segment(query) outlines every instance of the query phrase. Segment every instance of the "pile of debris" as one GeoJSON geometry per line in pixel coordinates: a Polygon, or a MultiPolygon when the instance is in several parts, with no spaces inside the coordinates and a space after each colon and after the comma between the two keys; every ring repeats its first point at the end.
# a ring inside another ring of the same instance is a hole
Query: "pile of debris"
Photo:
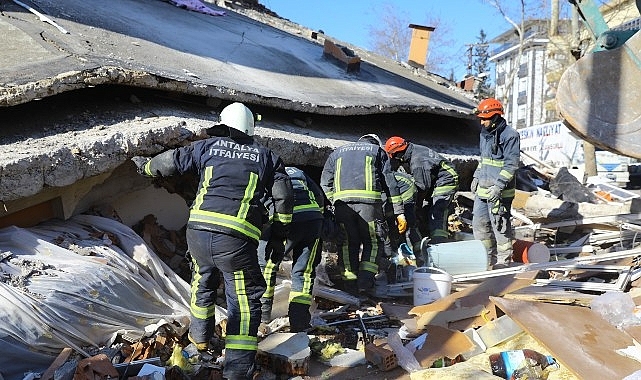
{"type": "MultiPolygon", "coordinates": [[[[541,378],[625,378],[641,370],[641,354],[637,342],[641,335],[639,270],[641,214],[634,212],[639,195],[604,184],[589,187],[577,186],[561,172],[534,191],[518,191],[513,210],[517,237],[514,258],[518,265],[488,272],[478,258],[486,256],[478,241],[470,240],[470,194],[459,193],[449,222],[457,241],[432,245],[425,239],[421,253],[432,269],[411,267],[415,261],[394,257],[377,277],[377,293],[366,300],[339,289],[335,274],[337,253],[324,252],[315,283],[312,325],[306,333],[288,333],[287,308],[291,262],[283,262],[275,294],[272,321],[260,337],[257,359],[261,371],[257,379],[340,377],[347,367],[350,379],[377,376],[404,378],[493,378],[492,373],[503,377],[496,360],[506,360],[505,353],[537,353],[553,359],[545,363],[530,361],[524,366],[541,378]],[[416,295],[427,290],[429,300],[416,295]],[[553,194],[563,188],[561,196],[553,194]]],[[[211,341],[208,352],[198,352],[187,339],[189,270],[183,231],[166,231],[151,214],[130,230],[112,214],[103,216],[81,215],[66,221],[51,221],[29,229],[7,228],[0,240],[0,295],[8,306],[0,314],[0,353],[3,379],[92,379],[96,378],[221,379],[225,332],[224,288],[219,290],[220,307],[217,311],[217,338],[211,341]]]]}

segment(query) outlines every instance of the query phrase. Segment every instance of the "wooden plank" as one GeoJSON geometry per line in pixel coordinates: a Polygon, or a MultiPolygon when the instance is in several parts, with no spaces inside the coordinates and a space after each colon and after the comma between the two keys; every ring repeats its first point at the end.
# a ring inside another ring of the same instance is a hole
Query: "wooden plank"
{"type": "Polygon", "coordinates": [[[588,308],[583,307],[562,305],[506,299],[497,297],[491,297],[492,301],[520,326],[524,330],[540,343],[562,364],[582,380],[621,379],[636,371],[641,369],[641,363],[629,358],[619,355],[614,351],[633,345],[633,339],[628,335],[611,324],[588,308]]]}
{"type": "Polygon", "coordinates": [[[68,358],[72,352],[72,348],[66,347],[60,353],[49,367],[43,374],[40,379],[43,380],[48,380],[52,379],[56,370],[65,363],[68,358]]]}
{"type": "Polygon", "coordinates": [[[542,301],[551,303],[584,306],[589,306],[596,295],[562,289],[537,286],[530,286],[505,295],[502,297],[509,299],[515,299],[529,301],[542,301]]]}

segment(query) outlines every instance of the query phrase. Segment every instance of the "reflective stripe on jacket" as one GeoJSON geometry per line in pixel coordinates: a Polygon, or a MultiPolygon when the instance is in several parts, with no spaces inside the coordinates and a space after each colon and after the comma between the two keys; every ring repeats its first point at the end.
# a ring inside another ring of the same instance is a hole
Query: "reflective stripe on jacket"
{"type": "Polygon", "coordinates": [[[297,221],[305,221],[317,219],[323,219],[323,212],[325,204],[324,195],[320,187],[303,171],[295,167],[286,167],[286,171],[291,180],[294,194],[293,220],[297,221]]]}
{"type": "Polygon", "coordinates": [[[334,202],[340,200],[348,203],[352,202],[369,204],[382,202],[382,192],[389,193],[396,215],[403,213],[402,203],[400,199],[398,187],[387,155],[384,150],[377,145],[361,141],[347,144],[338,148],[330,154],[324,166],[321,177],[321,187],[330,201],[334,202]]]}
{"type": "Polygon", "coordinates": [[[515,193],[515,173],[519,166],[520,152],[520,135],[516,130],[507,125],[507,122],[503,118],[499,119],[497,127],[491,131],[482,128],[480,135],[480,161],[474,175],[478,180],[478,187],[476,193],[480,198],[486,199],[488,196],[488,189],[493,185],[497,185],[502,190],[501,195],[504,198],[514,197],[515,193]]]}
{"type": "Polygon", "coordinates": [[[273,198],[275,212],[273,218],[286,224],[291,222],[293,209],[293,192],[291,182],[281,158],[272,151],[256,142],[252,138],[234,139],[227,137],[215,137],[195,142],[186,147],[173,150],[173,163],[178,173],[195,172],[199,174],[199,184],[196,195],[190,211],[189,226],[196,229],[214,230],[257,242],[260,238],[262,223],[262,215],[260,201],[265,194],[273,198]]]}
{"type": "Polygon", "coordinates": [[[440,154],[428,147],[408,142],[408,146],[403,155],[402,159],[404,163],[409,162],[409,172],[414,178],[416,185],[421,191],[434,196],[452,194],[458,190],[458,175],[452,164],[440,154]]]}

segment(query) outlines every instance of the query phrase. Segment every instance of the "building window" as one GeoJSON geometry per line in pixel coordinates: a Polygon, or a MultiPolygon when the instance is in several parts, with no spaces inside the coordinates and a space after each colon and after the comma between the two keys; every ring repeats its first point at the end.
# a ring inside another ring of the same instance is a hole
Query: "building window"
{"type": "Polygon", "coordinates": [[[519,78],[527,77],[528,75],[528,64],[526,63],[522,63],[519,67],[518,74],[519,78]]]}

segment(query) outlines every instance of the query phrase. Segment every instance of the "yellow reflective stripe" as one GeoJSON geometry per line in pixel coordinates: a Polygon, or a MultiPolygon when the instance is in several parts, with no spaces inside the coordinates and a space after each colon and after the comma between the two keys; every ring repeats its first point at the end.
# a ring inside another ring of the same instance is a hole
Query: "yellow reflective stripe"
{"type": "Polygon", "coordinates": [[[368,261],[361,261],[359,266],[359,270],[363,270],[368,271],[374,273],[378,273],[378,265],[376,264],[378,251],[378,240],[376,234],[375,221],[370,221],[372,222],[368,222],[369,237],[372,244],[372,250],[368,261]]]}
{"type": "Polygon", "coordinates": [[[313,203],[309,204],[294,206],[294,213],[308,211],[320,211],[320,207],[316,203],[313,203]]]}
{"type": "Polygon", "coordinates": [[[274,294],[274,287],[270,280],[273,275],[275,271],[277,271],[275,263],[269,259],[266,264],[263,275],[267,284],[267,287],[262,297],[265,298],[273,298],[274,294]]]}
{"type": "Polygon", "coordinates": [[[307,294],[302,292],[290,292],[289,298],[289,302],[298,303],[300,304],[311,305],[312,298],[311,294],[307,294]]]}
{"type": "Polygon", "coordinates": [[[151,166],[151,160],[148,160],[145,164],[143,168],[144,169],[144,173],[149,176],[153,176],[153,172],[152,174],[150,166],[151,166]]]}
{"type": "Polygon", "coordinates": [[[311,294],[311,291],[313,284],[314,279],[312,277],[312,272],[314,268],[314,264],[316,255],[319,250],[318,247],[320,240],[316,239],[310,251],[310,255],[307,261],[303,275],[303,283],[301,292],[304,294],[311,294]]]}
{"type": "Polygon", "coordinates": [[[259,229],[243,219],[240,219],[236,217],[215,212],[195,209],[191,209],[189,220],[191,222],[199,222],[223,226],[237,231],[255,240],[259,240],[261,233],[259,229]]]}
{"type": "Polygon", "coordinates": [[[507,179],[508,181],[512,179],[513,175],[513,174],[505,170],[501,170],[499,174],[499,176],[501,176],[507,179]]]}
{"type": "Polygon", "coordinates": [[[515,188],[510,188],[502,190],[501,195],[501,197],[514,197],[515,195],[515,188]]]}
{"type": "Polygon", "coordinates": [[[278,221],[284,223],[282,224],[286,224],[291,223],[292,219],[292,214],[286,214],[278,213],[274,213],[272,217],[272,220],[278,221]]]}
{"type": "Polygon", "coordinates": [[[444,161],[441,162],[441,167],[447,171],[452,177],[454,179],[454,183],[457,184],[458,184],[458,175],[455,169],[450,166],[444,161]]]}
{"type": "Polygon", "coordinates": [[[336,162],[336,170],[334,178],[334,193],[336,193],[340,192],[341,186],[341,182],[340,184],[341,178],[342,162],[342,158],[338,158],[336,162]]]}
{"type": "Polygon", "coordinates": [[[332,202],[333,202],[334,192],[333,190],[330,190],[326,192],[326,195],[329,201],[332,202]]]}
{"type": "Polygon", "coordinates": [[[404,198],[402,198],[402,194],[397,196],[392,196],[391,198],[391,202],[394,204],[401,204],[404,200],[404,198]]]}
{"type": "Polygon", "coordinates": [[[365,189],[369,192],[373,190],[372,163],[372,157],[368,156],[367,155],[365,162],[365,168],[364,166],[365,174],[365,189]]]}
{"type": "Polygon", "coordinates": [[[225,348],[228,349],[246,350],[251,351],[257,351],[257,337],[250,336],[246,335],[227,335],[225,339],[225,348]]]}
{"type": "Polygon", "coordinates": [[[254,196],[254,193],[257,186],[258,180],[258,176],[256,173],[250,172],[248,184],[245,190],[244,196],[241,200],[241,205],[238,212],[237,217],[240,219],[246,219],[248,211],[250,207],[250,203],[254,196]]]}
{"type": "Polygon", "coordinates": [[[198,191],[194,201],[193,208],[197,210],[200,209],[209,186],[209,182],[210,182],[213,175],[213,167],[210,166],[205,168],[205,171],[203,176],[203,180],[198,191]]]}
{"type": "Polygon", "coordinates": [[[481,241],[483,245],[486,249],[486,251],[490,252],[489,251],[491,248],[493,244],[493,240],[491,239],[482,239],[481,241]]]}
{"type": "Polygon", "coordinates": [[[210,166],[205,168],[203,179],[194,201],[192,209],[190,213],[189,221],[206,223],[218,225],[233,229],[255,240],[260,239],[260,230],[245,220],[246,214],[249,208],[249,204],[257,183],[257,175],[254,173],[250,173],[250,183],[246,189],[244,198],[241,201],[241,206],[236,217],[216,212],[201,210],[202,205],[213,175],[213,167],[210,166]]]}
{"type": "Polygon", "coordinates": [[[240,335],[249,335],[250,317],[250,308],[245,286],[244,272],[241,270],[233,272],[234,278],[234,286],[236,295],[238,300],[239,308],[239,331],[240,335]]]}
{"type": "MultiPolygon", "coordinates": [[[[343,279],[346,280],[356,280],[357,278],[356,274],[348,270],[345,270],[342,275],[343,279]]],[[[348,265],[350,264],[345,264],[348,265]]]]}
{"type": "Polygon", "coordinates": [[[202,277],[199,273],[198,266],[195,260],[193,260],[194,266],[194,272],[193,279],[191,283],[190,291],[191,295],[190,300],[190,310],[192,315],[196,318],[205,320],[215,316],[215,305],[211,305],[210,307],[201,307],[196,304],[196,295],[198,288],[198,283],[202,277]]]}
{"type": "Polygon", "coordinates": [[[374,273],[378,273],[378,265],[375,263],[373,263],[368,261],[364,261],[360,263],[360,267],[359,269],[374,273]]]}
{"type": "Polygon", "coordinates": [[[513,245],[509,240],[507,243],[501,244],[497,244],[497,251],[501,252],[512,251],[513,249],[513,245]]]}
{"type": "Polygon", "coordinates": [[[367,199],[378,200],[382,199],[381,192],[371,191],[372,192],[361,190],[346,190],[344,191],[338,191],[334,193],[334,199],[337,200],[341,199],[354,198],[354,197],[367,199]]]}
{"type": "Polygon", "coordinates": [[[435,188],[433,192],[433,196],[441,195],[443,194],[450,193],[457,187],[452,185],[450,186],[440,186],[435,188]]]}
{"type": "Polygon", "coordinates": [[[503,167],[505,164],[506,163],[502,160],[496,160],[489,158],[482,158],[481,163],[496,167],[503,167]]]}
{"type": "MultiPolygon", "coordinates": [[[[506,188],[501,191],[501,197],[506,198],[514,197],[515,195],[515,188],[506,188]]],[[[489,193],[488,188],[484,188],[479,186],[477,189],[477,195],[480,197],[488,197],[489,193]]]]}

